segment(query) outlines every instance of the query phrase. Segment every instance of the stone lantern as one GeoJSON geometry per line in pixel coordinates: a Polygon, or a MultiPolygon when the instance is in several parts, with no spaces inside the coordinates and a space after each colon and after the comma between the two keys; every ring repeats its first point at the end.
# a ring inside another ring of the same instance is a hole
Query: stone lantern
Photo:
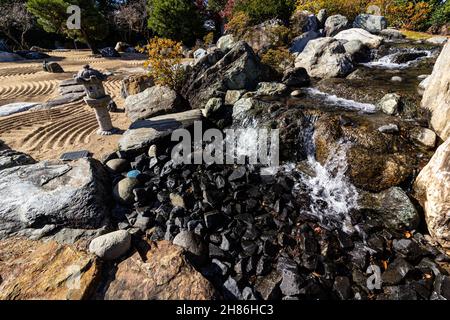
{"type": "Polygon", "coordinates": [[[76,83],[84,85],[87,97],[83,98],[87,105],[94,109],[99,127],[98,134],[103,135],[112,135],[116,130],[112,125],[111,119],[107,108],[111,100],[110,96],[106,94],[102,82],[106,80],[107,76],[97,70],[93,69],[87,64],[83,68],[75,77],[76,83]]]}

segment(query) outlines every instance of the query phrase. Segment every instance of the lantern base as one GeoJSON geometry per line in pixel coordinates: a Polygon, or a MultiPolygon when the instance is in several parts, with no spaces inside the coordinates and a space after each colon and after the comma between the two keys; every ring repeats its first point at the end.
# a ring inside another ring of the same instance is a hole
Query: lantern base
{"type": "Polygon", "coordinates": [[[104,130],[98,129],[96,133],[98,134],[96,135],[109,136],[107,135],[112,135],[118,132],[118,129],[117,128],[113,128],[109,130],[104,130]]]}

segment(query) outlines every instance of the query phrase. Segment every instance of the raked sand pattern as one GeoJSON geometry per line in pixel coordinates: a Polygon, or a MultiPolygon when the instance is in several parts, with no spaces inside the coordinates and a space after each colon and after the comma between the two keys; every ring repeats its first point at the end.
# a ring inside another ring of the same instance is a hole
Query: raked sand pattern
{"type": "MultiPolygon", "coordinates": [[[[105,136],[96,135],[97,125],[94,113],[83,101],[79,101],[50,109],[24,112],[5,117],[0,117],[0,139],[10,148],[28,153],[38,160],[59,158],[62,153],[71,151],[88,150],[97,158],[116,149],[119,135],[105,136]]],[[[58,62],[66,72],[62,74],[48,73],[42,70],[42,60],[39,60],[0,64],[0,107],[7,104],[17,102],[31,102],[44,103],[60,95],[58,91],[60,81],[71,77],[81,69],[83,65],[88,64],[103,72],[109,71],[113,73],[104,84],[107,93],[111,95],[119,109],[123,109],[124,100],[120,96],[121,81],[127,74],[126,70],[143,66],[142,56],[136,55],[126,55],[122,58],[108,59],[93,56],[88,50],[73,51],[63,52],[51,52],[49,60],[58,62]]],[[[111,116],[114,126],[122,130],[126,130],[130,123],[124,113],[112,113],[111,116]]]]}

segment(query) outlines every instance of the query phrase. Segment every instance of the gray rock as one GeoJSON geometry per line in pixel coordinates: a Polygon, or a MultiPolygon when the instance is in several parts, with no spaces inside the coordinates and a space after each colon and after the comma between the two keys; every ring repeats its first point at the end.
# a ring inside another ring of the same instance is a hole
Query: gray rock
{"type": "Polygon", "coordinates": [[[128,117],[133,121],[144,119],[154,116],[186,110],[187,106],[183,98],[173,90],[167,87],[157,85],[147,89],[144,91],[135,95],[128,96],[125,101],[125,109],[128,117]]]}
{"type": "Polygon", "coordinates": [[[333,15],[327,18],[325,22],[324,30],[327,37],[331,37],[346,29],[348,29],[350,25],[348,20],[345,16],[341,15],[337,14],[339,15],[333,15]]]}
{"type": "Polygon", "coordinates": [[[353,27],[356,28],[360,28],[365,30],[371,33],[378,34],[383,30],[387,28],[387,21],[385,17],[377,15],[365,14],[359,14],[355,19],[353,23],[353,27]]]}
{"type": "Polygon", "coordinates": [[[256,98],[242,98],[236,102],[233,107],[233,113],[232,115],[234,119],[237,119],[242,118],[247,116],[249,111],[259,109],[264,110],[268,110],[272,104],[270,103],[255,99],[256,98]]]}
{"type": "Polygon", "coordinates": [[[129,164],[127,160],[125,159],[111,159],[113,160],[109,160],[105,165],[108,170],[113,173],[121,173],[125,171],[129,168],[129,164]]]}
{"type": "Polygon", "coordinates": [[[382,274],[382,280],[383,284],[388,285],[395,285],[400,283],[410,270],[414,269],[413,268],[409,263],[402,258],[396,258],[392,263],[388,265],[388,269],[382,274]]]}
{"type": "Polygon", "coordinates": [[[346,53],[343,45],[336,39],[328,37],[312,40],[309,42],[303,52],[298,55],[295,62],[295,67],[301,67],[305,68],[311,77],[323,78],[342,77],[353,71],[354,67],[350,55],[346,53]]]}
{"type": "Polygon", "coordinates": [[[9,104],[0,107],[0,117],[4,116],[8,116],[13,114],[27,111],[31,109],[40,105],[39,103],[21,102],[18,102],[9,104]]]}
{"type": "Polygon", "coordinates": [[[401,102],[401,96],[395,93],[388,93],[390,94],[386,94],[377,104],[377,107],[383,112],[389,115],[394,115],[399,113],[400,104],[401,102]]]}
{"type": "Polygon", "coordinates": [[[412,129],[411,129],[409,133],[411,138],[417,143],[429,149],[433,149],[434,148],[436,144],[437,136],[434,131],[431,130],[427,128],[420,127],[416,127],[412,129]]]}
{"type": "Polygon", "coordinates": [[[343,45],[345,49],[346,53],[350,54],[354,62],[366,62],[370,60],[370,49],[366,46],[359,40],[352,40],[345,42],[343,45]]]}
{"type": "Polygon", "coordinates": [[[16,233],[22,229],[31,228],[38,229],[50,224],[71,228],[94,229],[101,227],[109,213],[110,195],[108,175],[99,162],[92,159],[81,159],[70,163],[55,161],[40,162],[35,164],[14,167],[0,171],[0,215],[0,238],[16,233]]]}
{"type": "Polygon", "coordinates": [[[115,48],[111,47],[105,47],[107,48],[100,49],[100,54],[105,58],[114,58],[121,57],[121,56],[117,50],[115,48]]]}
{"type": "Polygon", "coordinates": [[[286,85],[281,83],[273,82],[260,82],[257,87],[256,90],[256,95],[261,96],[281,96],[287,93],[288,89],[286,85]]]}
{"type": "Polygon", "coordinates": [[[365,30],[360,28],[352,28],[350,29],[344,30],[335,35],[334,38],[340,40],[347,40],[345,41],[357,40],[361,41],[364,45],[370,48],[377,48],[382,44],[383,40],[383,38],[372,34],[365,30]]]}
{"type": "Polygon", "coordinates": [[[206,56],[209,53],[204,49],[200,48],[195,51],[194,50],[193,57],[194,55],[194,60],[197,61],[206,56]]]}
{"type": "Polygon", "coordinates": [[[310,83],[310,78],[307,72],[304,68],[298,67],[300,68],[292,68],[285,71],[283,75],[282,82],[286,85],[290,87],[301,87],[308,86],[310,83]]]}
{"type": "Polygon", "coordinates": [[[447,43],[448,39],[447,37],[443,36],[436,36],[434,37],[433,37],[426,39],[426,42],[431,44],[440,45],[445,45],[447,43]]]}
{"type": "Polygon", "coordinates": [[[291,92],[291,96],[294,97],[298,97],[302,95],[302,92],[299,90],[293,90],[295,91],[291,92]]]}
{"type": "Polygon", "coordinates": [[[370,193],[364,192],[360,193],[359,206],[362,209],[370,209],[373,213],[373,219],[377,220],[382,225],[388,229],[395,231],[413,230],[417,227],[420,221],[420,218],[416,209],[407,195],[400,187],[393,187],[378,193],[370,193]]]}
{"type": "Polygon", "coordinates": [[[210,98],[224,96],[226,91],[231,90],[253,90],[256,86],[262,74],[262,66],[258,58],[248,44],[242,41],[235,44],[227,54],[223,55],[222,51],[218,50],[210,54],[199,60],[193,68],[181,91],[182,95],[189,101],[192,108],[195,109],[203,108],[210,98]]]}
{"type": "Polygon", "coordinates": [[[301,53],[304,49],[308,43],[311,40],[319,38],[321,34],[315,31],[308,31],[293,39],[293,40],[291,44],[290,51],[293,53],[301,53]]]}
{"type": "Polygon", "coordinates": [[[317,15],[317,20],[318,20],[321,27],[323,27],[325,24],[326,20],[328,16],[327,10],[325,9],[320,9],[317,15]]]}
{"type": "Polygon", "coordinates": [[[190,110],[183,112],[159,116],[144,120],[139,120],[133,123],[128,130],[124,133],[119,141],[119,149],[122,151],[143,149],[152,145],[156,140],[169,135],[175,130],[189,127],[196,121],[200,121],[202,118],[202,114],[201,110],[190,110]]]}
{"type": "Polygon", "coordinates": [[[114,188],[113,193],[115,199],[120,202],[124,204],[131,204],[134,202],[134,198],[133,189],[137,187],[139,183],[137,179],[133,178],[130,178],[126,177],[118,182],[114,188]]]}
{"type": "Polygon", "coordinates": [[[207,103],[205,107],[204,114],[205,118],[207,118],[213,115],[219,111],[220,110],[221,110],[224,105],[223,100],[222,98],[211,98],[207,103]]]}
{"type": "Polygon", "coordinates": [[[229,51],[235,43],[235,40],[233,35],[231,34],[227,35],[226,35],[219,38],[216,45],[219,49],[225,52],[229,51]]]}
{"type": "Polygon", "coordinates": [[[382,133],[395,133],[399,132],[399,129],[397,125],[395,124],[385,124],[387,125],[383,125],[378,128],[378,131],[382,133]]]}
{"type": "Polygon", "coordinates": [[[245,90],[229,90],[226,92],[225,99],[225,104],[228,105],[234,105],[242,96],[245,92],[245,90]]]}
{"type": "Polygon", "coordinates": [[[391,79],[391,81],[396,82],[401,82],[403,81],[402,77],[398,76],[393,76],[391,79]]]}
{"type": "Polygon", "coordinates": [[[89,251],[104,260],[108,261],[117,259],[124,255],[131,247],[131,235],[125,230],[119,230],[98,237],[92,240],[89,246],[89,251]]]}
{"type": "Polygon", "coordinates": [[[183,248],[190,253],[197,257],[201,257],[207,254],[207,248],[200,237],[192,231],[182,231],[177,234],[173,240],[173,244],[179,246],[183,248]]]}
{"type": "Polygon", "coordinates": [[[18,166],[37,163],[36,162],[31,156],[30,156],[21,152],[16,151],[8,149],[6,150],[0,150],[0,170],[1,170],[18,166]]]}
{"type": "Polygon", "coordinates": [[[44,61],[43,66],[44,71],[51,73],[64,73],[64,71],[63,69],[58,63],[54,62],[50,62],[44,61]]]}
{"type": "Polygon", "coordinates": [[[242,294],[239,288],[235,279],[234,280],[231,276],[223,283],[224,288],[224,292],[225,298],[234,300],[242,300],[242,294]]]}
{"type": "Polygon", "coordinates": [[[24,60],[24,58],[17,54],[13,53],[0,51],[0,62],[11,62],[20,61],[24,60]]]}
{"type": "Polygon", "coordinates": [[[388,29],[383,29],[379,34],[379,35],[388,40],[398,40],[406,38],[404,37],[406,36],[399,31],[395,29],[391,28],[386,28],[388,29]]]}

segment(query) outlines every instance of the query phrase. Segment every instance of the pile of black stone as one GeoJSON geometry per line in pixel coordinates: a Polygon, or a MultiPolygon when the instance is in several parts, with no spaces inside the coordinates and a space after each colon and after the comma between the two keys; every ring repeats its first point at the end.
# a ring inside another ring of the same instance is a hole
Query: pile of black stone
{"type": "Polygon", "coordinates": [[[351,214],[352,224],[364,232],[345,233],[341,228],[328,226],[316,218],[303,214],[309,206],[308,192],[297,192],[302,189],[295,172],[281,172],[275,175],[261,175],[261,167],[249,165],[175,165],[170,156],[172,146],[166,142],[150,147],[148,152],[134,155],[120,152],[110,155],[105,161],[116,186],[115,194],[117,202],[113,215],[119,229],[129,229],[136,237],[146,237],[152,240],[166,239],[186,248],[195,267],[213,283],[225,299],[437,299],[450,298],[450,278],[443,265],[450,261],[449,257],[428,243],[425,236],[418,232],[391,232],[361,211],[355,210],[351,214]]]}

